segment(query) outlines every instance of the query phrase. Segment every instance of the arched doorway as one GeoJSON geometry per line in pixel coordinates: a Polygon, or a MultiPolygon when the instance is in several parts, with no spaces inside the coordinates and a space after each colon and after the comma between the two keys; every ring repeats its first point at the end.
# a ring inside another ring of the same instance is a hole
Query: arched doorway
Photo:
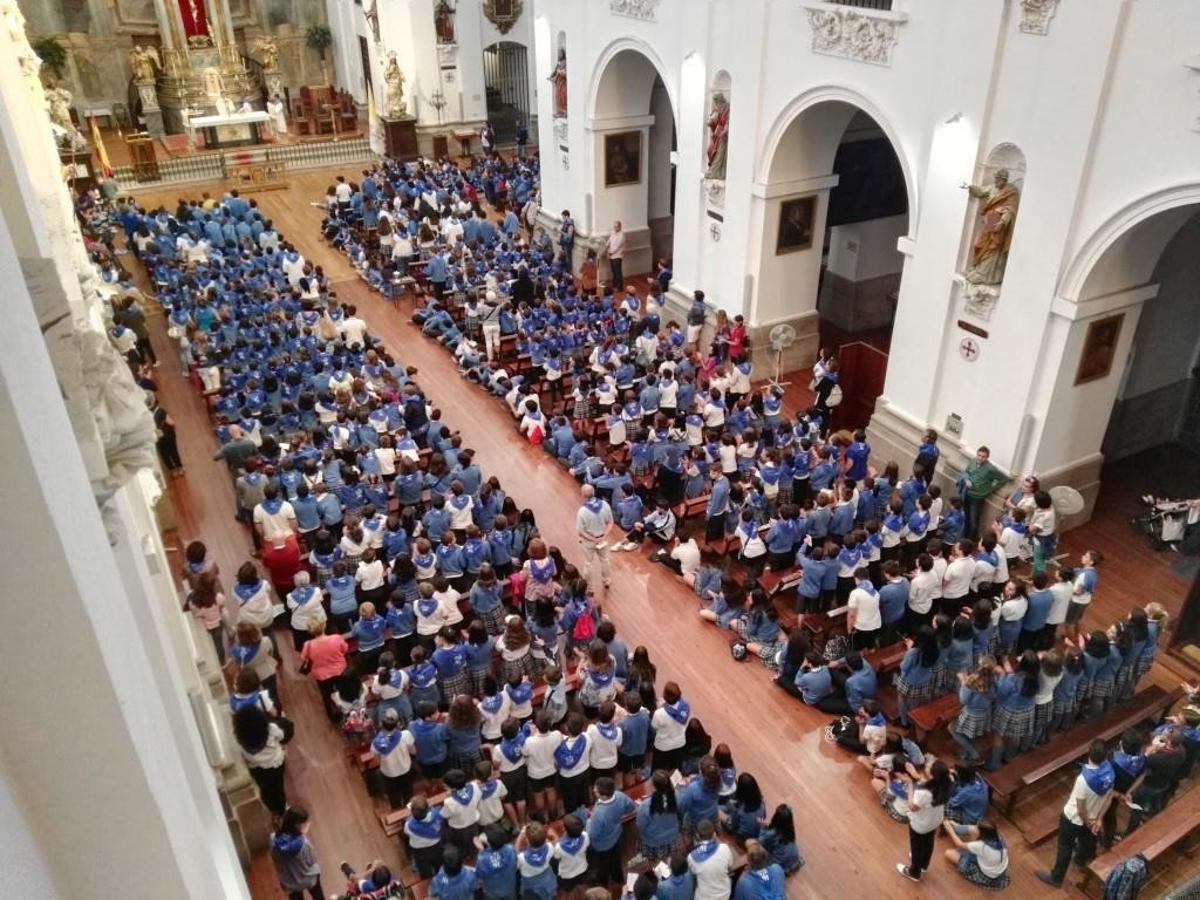
{"type": "Polygon", "coordinates": [[[674,234],[676,124],[674,106],[667,86],[656,65],[642,50],[627,48],[618,50],[602,62],[595,88],[588,125],[591,136],[592,175],[591,214],[587,221],[590,233],[607,236],[615,221],[620,221],[626,234],[624,277],[652,271],[657,258],[671,260],[674,234]]]}
{"type": "Polygon", "coordinates": [[[531,109],[526,46],[515,42],[503,41],[488,45],[483,52],[487,116],[495,131],[498,143],[514,143],[517,121],[524,120],[529,126],[531,109]]]}
{"type": "Polygon", "coordinates": [[[1051,323],[1052,351],[1061,361],[1053,372],[1050,398],[1031,470],[1080,487],[1096,515],[1123,518],[1140,512],[1140,495],[1200,496],[1200,305],[1194,286],[1200,279],[1200,203],[1189,202],[1134,217],[1083,264],[1069,270],[1051,323]]]}
{"type": "Polygon", "coordinates": [[[758,327],[791,320],[801,337],[789,359],[792,368],[809,364],[819,346],[828,348],[838,355],[845,401],[834,416],[836,427],[865,427],[883,390],[893,325],[905,258],[897,249],[897,240],[909,234],[911,190],[902,161],[886,129],[872,114],[851,100],[829,99],[803,106],[780,132],[756,195],[762,225],[760,267],[750,318],[758,327]]]}

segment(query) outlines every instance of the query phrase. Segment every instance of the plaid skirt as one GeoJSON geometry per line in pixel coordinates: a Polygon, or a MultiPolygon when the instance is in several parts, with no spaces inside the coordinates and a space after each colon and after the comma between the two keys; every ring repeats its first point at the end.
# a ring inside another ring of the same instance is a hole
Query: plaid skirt
{"type": "Polygon", "coordinates": [[[507,683],[515,679],[519,679],[527,675],[533,675],[531,653],[527,653],[517,659],[513,660],[505,658],[502,665],[502,673],[504,682],[507,683]]]}
{"type": "Polygon", "coordinates": [[[493,636],[501,634],[505,629],[505,619],[507,612],[503,604],[499,604],[492,610],[478,614],[488,634],[493,636]]]}
{"type": "Polygon", "coordinates": [[[1091,681],[1089,688],[1088,699],[1106,699],[1113,696],[1114,684],[1114,679],[1095,679],[1091,681]]]}
{"type": "Polygon", "coordinates": [[[1079,696],[1077,692],[1075,696],[1063,699],[1055,698],[1052,705],[1052,717],[1057,718],[1075,713],[1078,708],[1079,696]]]}
{"type": "Polygon", "coordinates": [[[1052,699],[1050,702],[1038,704],[1034,707],[1034,720],[1033,724],[1034,734],[1037,735],[1047,728],[1054,713],[1054,702],[1052,699]]]}
{"type": "Polygon", "coordinates": [[[638,845],[638,852],[647,860],[656,862],[669,859],[675,853],[679,845],[678,837],[675,841],[662,845],[649,845],[639,840],[638,845]]]}
{"type": "Polygon", "coordinates": [[[903,698],[910,709],[922,704],[929,702],[936,698],[935,692],[936,688],[932,676],[924,685],[912,685],[900,674],[895,680],[895,687],[898,695],[903,698]]]}
{"type": "Polygon", "coordinates": [[[952,730],[966,738],[973,739],[986,735],[990,731],[991,712],[977,713],[962,709],[958,715],[953,725],[952,730]]]}
{"type": "Polygon", "coordinates": [[[908,824],[908,816],[898,811],[895,807],[894,800],[896,799],[885,788],[879,790],[878,796],[881,805],[890,818],[899,823],[908,824]]]}
{"type": "Polygon", "coordinates": [[[776,660],[780,649],[784,645],[779,641],[768,643],[759,644],[760,648],[758,653],[759,657],[765,666],[770,669],[774,669],[778,668],[776,660]]]}
{"type": "Polygon", "coordinates": [[[484,682],[491,673],[492,669],[491,666],[477,668],[470,668],[468,671],[473,694],[477,697],[481,697],[483,693],[484,682]]]}
{"type": "Polygon", "coordinates": [[[994,712],[992,720],[993,732],[998,736],[1013,739],[1022,739],[1028,737],[1032,732],[1034,721],[1034,707],[1029,707],[1018,709],[1002,706],[998,706],[994,712]]]}
{"type": "Polygon", "coordinates": [[[1119,699],[1126,699],[1132,696],[1136,680],[1136,670],[1137,660],[1127,665],[1123,665],[1118,669],[1113,688],[1113,696],[1119,699]]]}
{"type": "Polygon", "coordinates": [[[471,682],[467,671],[463,670],[452,676],[440,680],[442,695],[444,700],[447,704],[460,694],[471,694],[471,682]]]}
{"type": "Polygon", "coordinates": [[[1154,653],[1148,653],[1139,657],[1135,664],[1134,673],[1134,683],[1135,687],[1142,677],[1149,672],[1153,665],[1154,657],[1154,653]]]}
{"type": "Polygon", "coordinates": [[[1008,886],[1010,880],[1007,871],[995,878],[990,878],[980,870],[975,854],[968,851],[961,851],[958,866],[958,871],[968,882],[989,890],[1002,890],[1008,886]]]}

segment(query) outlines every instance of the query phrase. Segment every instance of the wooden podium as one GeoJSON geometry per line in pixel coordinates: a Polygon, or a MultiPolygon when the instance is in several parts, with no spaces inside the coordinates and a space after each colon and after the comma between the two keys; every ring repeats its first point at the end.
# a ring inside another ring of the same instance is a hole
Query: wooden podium
{"type": "Polygon", "coordinates": [[[415,125],[415,118],[407,117],[396,119],[381,117],[385,138],[385,148],[388,156],[401,161],[407,161],[417,159],[419,155],[415,125]]]}
{"type": "Polygon", "coordinates": [[[154,137],[144,132],[127,136],[126,141],[130,154],[135,182],[150,182],[159,180],[160,174],[154,147],[154,137]]]}

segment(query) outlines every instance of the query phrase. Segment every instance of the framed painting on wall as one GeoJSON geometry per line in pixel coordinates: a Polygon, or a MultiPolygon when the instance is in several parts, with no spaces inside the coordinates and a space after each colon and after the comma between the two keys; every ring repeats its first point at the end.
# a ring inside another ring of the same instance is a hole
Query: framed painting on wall
{"type": "Polygon", "coordinates": [[[780,208],[780,214],[776,250],[776,256],[807,249],[813,245],[816,204],[816,194],[782,201],[780,208]]]}
{"type": "Polygon", "coordinates": [[[1104,378],[1110,374],[1115,357],[1124,317],[1124,312],[1091,321],[1088,326],[1074,383],[1076,386],[1104,378]]]}
{"type": "Polygon", "coordinates": [[[605,187],[635,184],[640,181],[641,169],[641,131],[629,131],[605,135],[604,153],[605,157],[605,187]]]}

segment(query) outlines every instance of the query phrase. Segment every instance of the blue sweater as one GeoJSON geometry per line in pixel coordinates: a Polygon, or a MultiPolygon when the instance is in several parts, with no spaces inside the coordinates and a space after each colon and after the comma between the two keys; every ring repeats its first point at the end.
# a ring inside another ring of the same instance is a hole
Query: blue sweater
{"type": "Polygon", "coordinates": [[[613,849],[620,840],[622,833],[622,818],[636,810],[634,802],[621,791],[616,791],[610,800],[598,800],[593,807],[587,828],[591,846],[601,853],[613,849]]]}

